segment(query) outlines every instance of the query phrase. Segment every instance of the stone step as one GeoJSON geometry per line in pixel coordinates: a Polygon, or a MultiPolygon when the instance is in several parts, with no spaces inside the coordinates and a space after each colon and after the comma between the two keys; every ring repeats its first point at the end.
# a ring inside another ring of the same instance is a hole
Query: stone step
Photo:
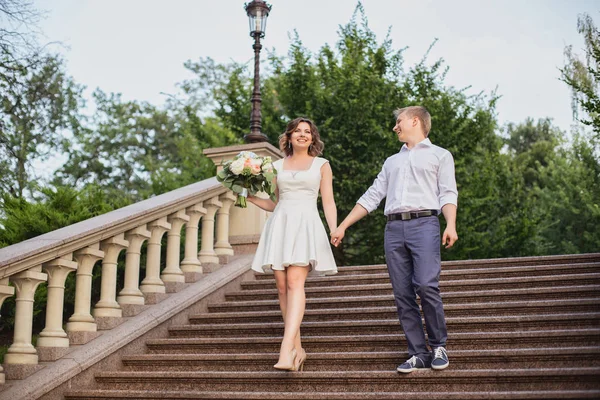
{"type": "MultiPolygon", "coordinates": [[[[496,268],[513,267],[541,266],[550,265],[574,265],[582,263],[595,263],[600,262],[600,253],[586,253],[588,254],[533,257],[523,257],[503,258],[487,259],[469,260],[447,261],[442,261],[442,271],[472,269],[484,269],[488,270],[496,268]]],[[[346,266],[339,266],[337,275],[372,273],[378,273],[387,272],[387,264],[378,264],[376,265],[346,266]]],[[[272,279],[272,275],[266,274],[256,274],[257,279],[272,279]]]]}
{"type": "Polygon", "coordinates": [[[475,390],[479,391],[560,390],[600,390],[600,367],[584,367],[580,368],[553,368],[458,370],[448,369],[443,371],[425,370],[402,376],[394,371],[326,371],[293,373],[282,371],[237,372],[189,371],[151,371],[147,372],[131,371],[101,372],[94,375],[99,389],[114,389],[117,384],[120,389],[135,390],[189,390],[265,392],[292,391],[331,391],[335,392],[372,391],[404,391],[416,393],[423,391],[444,391],[475,390]]]}
{"type": "MultiPolygon", "coordinates": [[[[494,303],[480,303],[450,304],[444,305],[445,317],[516,315],[576,312],[592,312],[600,310],[600,297],[577,299],[498,302],[494,303]]],[[[393,318],[397,317],[397,310],[391,301],[388,306],[365,307],[355,308],[309,309],[305,311],[303,322],[317,321],[378,319],[393,318]]],[[[229,310],[229,312],[218,313],[214,312],[192,315],[188,318],[191,324],[244,323],[269,322],[278,322],[282,320],[281,310],[257,311],[243,311],[229,310]]]]}
{"type": "MultiPolygon", "coordinates": [[[[481,332],[457,332],[449,336],[448,344],[450,350],[484,350],[534,348],[559,348],[575,344],[584,343],[588,346],[600,346],[600,328],[580,329],[549,329],[533,331],[481,332]]],[[[275,336],[195,338],[180,338],[151,339],[146,342],[148,352],[155,354],[163,353],[178,354],[205,354],[226,353],[243,354],[259,352],[278,352],[281,341],[281,334],[275,336]]],[[[328,335],[303,336],[302,343],[308,352],[385,352],[405,350],[407,345],[403,334],[399,331],[392,334],[328,335]]]]}
{"type": "MultiPolygon", "coordinates": [[[[600,347],[571,347],[569,348],[539,348],[484,350],[453,350],[449,352],[452,369],[473,369],[552,368],[574,368],[582,365],[600,367],[600,347]]],[[[155,371],[159,370],[190,371],[271,371],[278,358],[278,352],[269,353],[223,354],[148,354],[124,356],[122,360],[125,370],[136,371],[155,371]]],[[[383,370],[392,370],[408,358],[408,353],[394,352],[323,352],[309,353],[303,371],[343,371],[360,370],[364,371],[383,370]]]]}
{"type": "MultiPolygon", "coordinates": [[[[488,316],[484,317],[450,317],[446,319],[449,335],[458,332],[498,332],[519,330],[524,331],[531,330],[550,329],[587,328],[600,327],[600,312],[584,313],[548,314],[488,316]]],[[[170,337],[231,337],[249,335],[257,335],[270,336],[282,334],[283,330],[283,322],[269,322],[271,323],[214,324],[194,325],[190,324],[182,325],[174,325],[169,328],[170,337]]],[[[397,318],[387,319],[353,320],[320,321],[302,323],[301,328],[302,336],[327,335],[394,333],[400,330],[400,324],[397,318]]]]}
{"type": "MultiPolygon", "coordinates": [[[[175,391],[165,390],[151,391],[143,390],[73,390],[65,394],[65,399],[81,399],[92,400],[96,399],[109,400],[148,400],[152,399],[171,400],[186,399],[207,400],[211,399],[228,400],[365,400],[395,400],[407,398],[407,392],[382,392],[378,391],[372,392],[258,392],[196,391],[192,390],[188,391],[180,390],[175,391]]],[[[543,391],[503,391],[485,392],[460,390],[456,392],[419,392],[420,398],[432,400],[540,400],[567,399],[600,399],[600,390],[583,390],[579,391],[569,390],[543,391]]]]}
{"type": "MultiPolygon", "coordinates": [[[[591,273],[600,273],[600,262],[594,263],[566,264],[534,266],[505,267],[495,268],[483,268],[459,270],[442,270],[440,278],[441,282],[456,280],[490,278],[525,277],[536,277],[540,275],[557,275],[591,273]]],[[[309,277],[306,281],[306,287],[331,286],[337,286],[380,283],[385,283],[389,282],[389,275],[386,268],[375,271],[367,274],[350,274],[346,273],[325,277],[309,277]]],[[[242,288],[255,289],[268,288],[273,287],[275,281],[272,275],[265,275],[257,274],[257,281],[246,281],[241,284],[242,288]]]]}
{"type": "MultiPolygon", "coordinates": [[[[548,347],[559,348],[571,343],[585,343],[589,345],[600,345],[600,329],[571,329],[569,330],[547,330],[520,332],[483,333],[456,333],[451,335],[449,340],[450,348],[455,350],[466,349],[486,349],[537,348],[548,347]]],[[[272,337],[212,338],[179,338],[155,339],[146,343],[150,353],[218,353],[222,352],[245,353],[256,351],[278,351],[281,340],[281,335],[272,337]]],[[[401,333],[387,335],[314,336],[303,338],[303,344],[308,351],[321,352],[340,352],[395,351],[406,348],[406,341],[401,333]]]]}
{"type": "MultiPolygon", "coordinates": [[[[575,299],[597,297],[600,292],[600,285],[583,285],[581,286],[564,286],[533,288],[454,292],[442,293],[444,307],[452,304],[457,304],[475,302],[493,302],[510,301],[518,299],[523,301],[575,299]]],[[[306,303],[307,310],[316,309],[371,307],[377,307],[394,306],[394,299],[390,289],[390,294],[380,295],[368,295],[348,297],[335,297],[307,298],[306,303]]],[[[279,310],[279,302],[277,298],[268,300],[228,301],[209,304],[209,311],[214,312],[279,310]]]]}
{"type": "MultiPolygon", "coordinates": [[[[527,277],[494,278],[447,281],[440,284],[442,293],[461,291],[494,290],[524,288],[534,288],[572,285],[576,286],[587,285],[600,285],[600,273],[586,273],[584,274],[558,275],[547,275],[539,276],[534,279],[527,277]]],[[[389,283],[324,287],[306,287],[306,297],[326,297],[372,295],[388,294],[392,292],[391,284],[389,283]]],[[[275,287],[271,289],[245,290],[230,292],[225,295],[226,300],[261,300],[277,298],[277,291],[275,287]]]]}

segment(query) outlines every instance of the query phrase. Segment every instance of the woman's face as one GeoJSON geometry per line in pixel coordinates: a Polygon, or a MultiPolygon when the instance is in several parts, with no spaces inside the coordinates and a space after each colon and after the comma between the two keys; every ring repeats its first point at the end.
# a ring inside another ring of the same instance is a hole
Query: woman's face
{"type": "Polygon", "coordinates": [[[308,148],[312,143],[312,134],[309,123],[304,122],[300,122],[296,128],[292,133],[290,138],[292,145],[295,149],[299,149],[308,148]]]}

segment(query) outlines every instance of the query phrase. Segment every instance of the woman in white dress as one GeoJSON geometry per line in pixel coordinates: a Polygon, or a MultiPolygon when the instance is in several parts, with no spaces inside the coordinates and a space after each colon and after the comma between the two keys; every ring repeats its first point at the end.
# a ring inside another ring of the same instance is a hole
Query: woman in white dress
{"type": "Polygon", "coordinates": [[[272,211],[263,230],[252,266],[253,270],[260,273],[274,273],[285,327],[278,361],[274,368],[284,370],[295,370],[302,369],[307,354],[301,346],[300,327],[304,314],[306,301],[304,286],[308,275],[329,275],[337,273],[337,269],[326,232],[317,210],[317,198],[320,191],[325,216],[330,233],[337,227],[337,210],[334,200],[332,184],[332,171],[328,161],[319,157],[324,147],[315,124],[307,118],[297,118],[288,123],[286,130],[280,137],[279,144],[286,157],[273,163],[274,167],[277,171],[276,186],[277,202],[252,196],[248,196],[248,201],[267,211],[272,211]]]}

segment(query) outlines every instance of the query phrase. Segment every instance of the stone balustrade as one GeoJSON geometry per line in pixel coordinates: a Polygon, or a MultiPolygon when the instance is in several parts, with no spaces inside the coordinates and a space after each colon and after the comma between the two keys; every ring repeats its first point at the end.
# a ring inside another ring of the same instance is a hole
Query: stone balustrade
{"type": "MultiPolygon", "coordinates": [[[[250,204],[247,209],[231,210],[236,197],[216,181],[216,177],[205,180],[5,248],[0,249],[0,309],[7,298],[15,296],[15,316],[13,340],[0,367],[0,385],[7,379],[23,379],[40,368],[39,361],[54,361],[67,353],[71,345],[82,345],[100,335],[101,331],[115,327],[128,317],[165,298],[168,293],[177,291],[216,268],[233,255],[236,246],[252,245],[263,226],[267,214],[250,204]],[[33,347],[32,338],[34,301],[36,290],[40,285],[47,285],[47,296],[45,325],[33,347]],[[65,283],[70,272],[75,274],[75,301],[73,314],[63,321],[65,283]],[[92,305],[92,278],[95,271],[101,273],[100,300],[92,305]],[[123,252],[125,256],[124,287],[119,288],[117,282],[118,261],[123,252]],[[166,259],[161,262],[162,245],[166,233],[166,259]],[[144,257],[144,242],[146,264],[143,272],[141,262],[144,257]],[[181,233],[185,228],[185,241],[181,246],[181,233]],[[183,248],[184,258],[180,261],[180,252],[183,248]],[[248,221],[254,225],[249,232],[248,221]]],[[[255,151],[260,154],[280,158],[278,150],[265,142],[206,151],[217,165],[243,150],[255,151]]]]}

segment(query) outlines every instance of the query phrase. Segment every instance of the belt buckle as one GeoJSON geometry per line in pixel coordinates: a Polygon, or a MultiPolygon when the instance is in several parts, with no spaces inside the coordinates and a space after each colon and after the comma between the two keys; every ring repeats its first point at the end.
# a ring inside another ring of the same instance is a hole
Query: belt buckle
{"type": "Polygon", "coordinates": [[[401,213],[400,214],[401,220],[410,220],[411,218],[411,213],[409,212],[403,212],[401,213]]]}

